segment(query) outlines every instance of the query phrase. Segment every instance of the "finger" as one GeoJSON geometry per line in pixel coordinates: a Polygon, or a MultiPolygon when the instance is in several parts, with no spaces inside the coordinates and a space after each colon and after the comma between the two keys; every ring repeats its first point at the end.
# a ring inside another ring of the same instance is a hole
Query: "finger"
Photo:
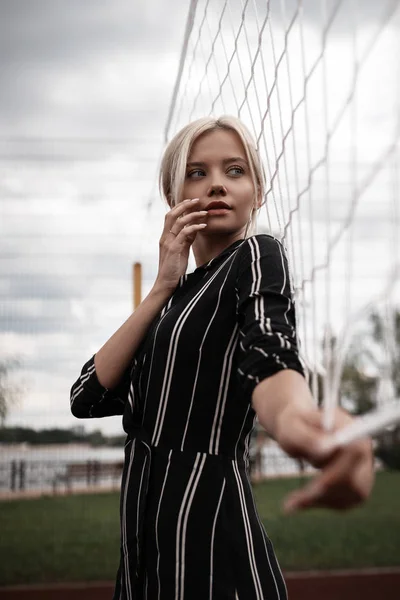
{"type": "Polygon", "coordinates": [[[319,507],[328,507],[338,509],[348,508],[358,503],[363,497],[357,489],[357,472],[359,468],[360,453],[356,452],[343,451],[338,453],[336,458],[331,462],[308,484],[288,496],[284,503],[284,508],[285,512],[293,512],[301,509],[319,507]]]}
{"type": "Polygon", "coordinates": [[[302,509],[312,508],[323,505],[321,503],[325,490],[322,484],[317,477],[309,484],[300,489],[289,494],[284,500],[283,509],[286,514],[293,513],[302,509]]]}
{"type": "Polygon", "coordinates": [[[196,221],[203,220],[204,223],[204,219],[208,214],[208,212],[204,210],[200,211],[194,211],[184,216],[178,217],[173,225],[173,231],[177,234],[184,228],[195,223],[196,221]]]}
{"type": "Polygon", "coordinates": [[[164,227],[162,237],[162,239],[169,234],[169,232],[173,229],[174,232],[178,233],[178,229],[173,228],[179,218],[180,218],[184,215],[186,211],[192,212],[193,208],[196,208],[199,198],[193,199],[187,199],[174,206],[171,210],[166,213],[164,221],[164,227]]]}
{"type": "Polygon", "coordinates": [[[341,485],[328,489],[316,485],[310,488],[295,492],[287,496],[284,501],[283,509],[286,514],[295,512],[301,510],[316,508],[324,508],[338,510],[343,510],[351,508],[357,505],[366,498],[368,494],[361,494],[356,490],[351,487],[341,485]]]}
{"type": "MultiPolygon", "coordinates": [[[[180,233],[184,230],[186,236],[188,232],[187,229],[193,225],[197,225],[200,223],[192,222],[202,219],[207,215],[207,211],[199,211],[195,213],[192,213],[186,217],[178,220],[174,223],[168,233],[175,235],[173,236],[178,237],[180,233]]],[[[189,234],[193,230],[189,229],[189,234]]]]}
{"type": "Polygon", "coordinates": [[[187,199],[175,206],[166,213],[164,219],[164,226],[160,240],[161,245],[167,238],[170,234],[170,232],[179,217],[185,213],[185,210],[188,210],[190,206],[195,207],[199,199],[195,198],[196,199],[187,199]]]}
{"type": "Polygon", "coordinates": [[[193,199],[186,199],[176,205],[167,213],[166,217],[175,220],[179,217],[185,214],[186,211],[189,211],[196,207],[199,201],[199,198],[195,198],[193,199]]]}
{"type": "Polygon", "coordinates": [[[206,227],[207,227],[207,223],[195,223],[197,224],[188,225],[182,228],[178,235],[176,236],[176,240],[182,243],[187,243],[192,244],[195,238],[197,233],[206,227]]]}

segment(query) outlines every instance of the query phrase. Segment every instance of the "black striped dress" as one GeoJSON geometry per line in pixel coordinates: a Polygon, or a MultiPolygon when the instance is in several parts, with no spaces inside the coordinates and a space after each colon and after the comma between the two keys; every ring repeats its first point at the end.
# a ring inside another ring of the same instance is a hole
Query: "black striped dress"
{"type": "Polygon", "coordinates": [[[283,246],[274,237],[264,234],[236,241],[212,260],[181,278],[176,290],[150,327],[120,385],[111,391],[103,388],[97,380],[93,358],[83,367],[81,375],[71,389],[71,410],[76,417],[83,418],[123,414],[123,425],[127,435],[120,507],[121,523],[121,551],[114,600],[286,600],[286,589],[273,549],[256,509],[248,476],[248,454],[250,437],[256,418],[251,402],[252,391],[258,382],[284,368],[294,369],[304,375],[296,344],[295,313],[287,262],[283,246]]]}

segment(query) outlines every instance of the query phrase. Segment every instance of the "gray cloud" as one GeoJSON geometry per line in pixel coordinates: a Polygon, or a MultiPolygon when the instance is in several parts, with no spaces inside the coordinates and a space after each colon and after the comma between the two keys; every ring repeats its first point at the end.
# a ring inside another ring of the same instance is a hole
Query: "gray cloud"
{"type": "MultiPolygon", "coordinates": [[[[303,0],[300,4],[299,0],[286,0],[283,2],[270,2],[269,7],[271,16],[274,20],[275,24],[280,23],[282,16],[282,7],[285,11],[287,20],[289,22],[301,4],[302,17],[306,23],[312,24],[321,29],[324,22],[329,21],[333,18],[332,25],[332,29],[343,32],[353,30],[355,23],[358,29],[370,24],[376,24],[380,22],[391,7],[396,7],[397,2],[392,0],[385,0],[381,3],[374,0],[359,0],[355,2],[350,2],[346,0],[328,0],[325,2],[321,2],[314,0],[303,0]]],[[[266,10],[266,2],[263,0],[256,0],[258,13],[262,15],[266,10]]]]}
{"type": "MultiPolygon", "coordinates": [[[[155,93],[159,71],[166,56],[179,53],[180,37],[187,10],[171,11],[171,3],[151,2],[127,2],[118,0],[112,4],[103,0],[74,1],[66,3],[55,0],[43,0],[36,2],[18,0],[12,3],[5,1],[0,3],[0,123],[3,134],[57,131],[74,135],[102,134],[118,136],[140,132],[145,135],[154,121],[158,127],[166,109],[166,96],[155,93]],[[125,82],[120,101],[113,96],[107,99],[112,85],[103,79],[103,71],[107,65],[119,71],[119,78],[125,82]],[[63,105],[56,93],[59,88],[61,97],[66,92],[77,97],[78,101],[63,105]],[[90,89],[97,89],[95,96],[90,100],[90,89]],[[149,67],[143,72],[143,62],[149,67]]],[[[177,60],[167,75],[170,80],[169,93],[171,93],[177,60]]],[[[186,6],[178,1],[178,6],[186,6]]]]}
{"type": "Polygon", "coordinates": [[[3,0],[0,5],[2,15],[1,38],[2,49],[6,50],[8,59],[21,60],[42,61],[50,64],[60,62],[73,62],[95,55],[106,54],[111,51],[119,49],[139,49],[148,53],[156,53],[169,47],[175,32],[180,32],[182,23],[181,14],[185,16],[186,2],[161,3],[154,0],[147,1],[139,0],[132,2],[124,0],[115,0],[112,4],[105,0],[87,0],[83,3],[78,0],[70,0],[67,4],[61,0],[40,0],[33,3],[28,0],[17,0],[10,2],[3,0]],[[180,10],[173,12],[174,4],[180,10]]]}
{"type": "MultiPolygon", "coordinates": [[[[150,214],[143,210],[153,187],[165,120],[176,74],[189,2],[185,0],[113,0],[0,0],[0,199],[2,206],[0,245],[0,299],[3,307],[0,319],[0,351],[23,355],[23,368],[40,374],[34,393],[49,398],[47,405],[68,406],[68,381],[74,382],[82,364],[113,332],[132,310],[131,267],[133,260],[142,260],[144,271],[144,290],[149,288],[157,272],[158,243],[165,206],[155,204],[150,214]],[[45,390],[46,374],[52,374],[51,385],[45,390]]],[[[366,0],[357,3],[357,27],[376,22],[389,3],[366,0]]],[[[304,0],[305,21],[320,31],[320,5],[316,0],[304,0]]],[[[344,1],[332,30],[333,35],[349,32],[352,24],[344,1]]],[[[313,208],[316,221],[324,220],[323,189],[313,208]]],[[[271,1],[274,26],[278,28],[281,2],[271,1]]],[[[367,233],[375,216],[359,217],[360,228],[367,233]]],[[[32,414],[33,399],[22,404],[21,416],[32,414]]],[[[286,0],[287,16],[291,15],[298,4],[295,0],[286,0]]],[[[331,209],[333,221],[343,208],[339,204],[331,209]]],[[[217,16],[223,1],[210,3],[217,16]]],[[[268,3],[257,0],[260,16],[268,3]]],[[[199,2],[197,20],[202,18],[204,2],[199,2]]],[[[374,222],[375,231],[384,231],[382,222],[374,222]]],[[[241,3],[231,3],[234,12],[240,11],[241,3]]],[[[328,13],[337,3],[332,1],[327,3],[328,13]]],[[[243,37],[240,52],[247,54],[243,37]]]]}

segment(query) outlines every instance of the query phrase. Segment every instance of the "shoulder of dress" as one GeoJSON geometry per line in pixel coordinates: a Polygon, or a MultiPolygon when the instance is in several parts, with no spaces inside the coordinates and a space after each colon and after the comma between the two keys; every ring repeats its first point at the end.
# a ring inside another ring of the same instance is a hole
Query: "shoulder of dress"
{"type": "Polygon", "coordinates": [[[263,233],[259,233],[253,235],[246,239],[249,240],[255,240],[261,242],[267,242],[267,243],[271,241],[277,242],[282,245],[282,241],[280,240],[275,236],[271,234],[263,233]]]}
{"type": "Polygon", "coordinates": [[[247,254],[253,251],[261,250],[261,252],[270,251],[276,250],[278,248],[282,248],[285,252],[285,247],[282,241],[270,234],[261,233],[250,236],[243,241],[239,248],[239,255],[247,254]]]}

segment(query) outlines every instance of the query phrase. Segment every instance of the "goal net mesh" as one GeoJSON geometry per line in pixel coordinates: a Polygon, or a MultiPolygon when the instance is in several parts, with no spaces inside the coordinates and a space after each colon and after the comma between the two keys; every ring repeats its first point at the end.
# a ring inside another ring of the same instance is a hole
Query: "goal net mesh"
{"type": "Polygon", "coordinates": [[[253,133],[266,169],[266,203],[258,218],[258,232],[271,233],[283,242],[287,250],[297,308],[297,322],[302,357],[315,398],[337,397],[345,357],[373,311],[380,315],[382,342],[376,358],[381,377],[380,393],[384,399],[393,399],[397,392],[393,383],[393,365],[399,365],[400,324],[396,318],[399,300],[399,228],[400,48],[400,2],[385,0],[306,1],[286,0],[199,0],[191,2],[176,82],[165,130],[166,143],[185,123],[203,116],[229,114],[239,116],[253,133]]]}

